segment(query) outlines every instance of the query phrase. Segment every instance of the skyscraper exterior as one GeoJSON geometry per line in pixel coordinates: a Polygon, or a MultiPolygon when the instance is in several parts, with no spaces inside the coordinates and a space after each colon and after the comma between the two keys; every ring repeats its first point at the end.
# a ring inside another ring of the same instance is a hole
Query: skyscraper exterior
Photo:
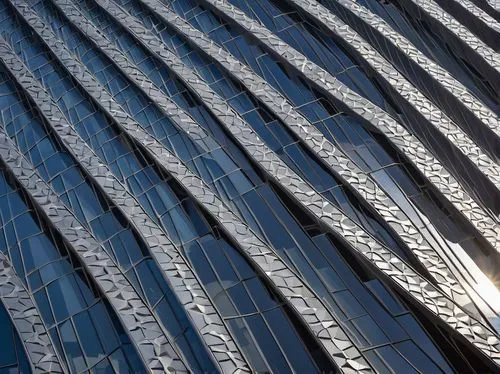
{"type": "Polygon", "coordinates": [[[0,5],[0,373],[250,373],[500,373],[500,4],[485,0],[1,0],[0,5]]]}

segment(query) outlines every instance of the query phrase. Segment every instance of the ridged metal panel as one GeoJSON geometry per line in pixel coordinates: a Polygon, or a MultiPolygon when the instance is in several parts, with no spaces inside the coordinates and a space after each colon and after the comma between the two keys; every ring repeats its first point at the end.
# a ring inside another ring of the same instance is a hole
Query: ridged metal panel
{"type": "MultiPolygon", "coordinates": [[[[268,85],[261,78],[223,51],[216,49],[204,43],[203,48],[225,66],[231,74],[244,84],[290,127],[303,139],[310,145],[313,150],[360,192],[362,196],[370,202],[394,228],[398,232],[415,254],[426,267],[430,273],[435,275],[436,279],[440,279],[440,285],[444,292],[461,305],[470,307],[470,299],[450,271],[427,242],[423,236],[416,234],[417,229],[377,185],[371,183],[364,173],[360,170],[299,114],[290,105],[281,95],[268,85]]],[[[159,44],[157,40],[144,30],[132,17],[128,16],[110,3],[107,8],[123,20],[123,24],[132,25],[135,33],[143,43],[156,52],[158,56],[164,56],[166,63],[175,58],[159,44]]],[[[184,67],[183,77],[197,85],[197,92],[211,91],[194,77],[189,78],[188,69],[184,67]]],[[[209,106],[216,107],[222,105],[216,94],[211,92],[210,96],[202,95],[202,99],[208,102],[209,106]]],[[[342,228],[337,225],[337,229],[344,235],[346,228],[356,224],[344,217],[342,228]]],[[[177,19],[166,10],[157,6],[157,12],[170,20],[177,19]]],[[[252,149],[258,145],[261,150],[266,148],[262,142],[254,137],[252,149]]],[[[237,116],[229,107],[230,116],[237,116]]],[[[142,85],[145,81],[145,77],[138,79],[142,85]]],[[[245,148],[249,149],[248,142],[244,140],[245,148]]],[[[190,31],[194,34],[190,35],[193,40],[196,31],[190,31]]],[[[311,186],[310,194],[315,194],[311,186]]],[[[100,44],[102,48],[106,49],[105,44],[100,44]]],[[[474,291],[468,286],[469,293],[474,291]]],[[[280,179],[281,185],[285,182],[280,179]]],[[[242,122],[242,126],[248,126],[242,122]]]]}
{"type": "MultiPolygon", "coordinates": [[[[483,317],[500,318],[499,311],[491,308],[485,290],[475,290],[476,284],[485,275],[462,253],[446,254],[438,243],[444,239],[427,219],[428,228],[437,242],[432,244],[385,191],[301,115],[292,104],[260,77],[157,0],[139,0],[171,27],[220,64],[224,71],[241,84],[277,118],[281,120],[322,163],[376,210],[414,254],[430,275],[423,276],[324,197],[271,150],[244,119],[200,77],[137,20],[110,0],[93,0],[109,15],[176,76],[205,105],[266,180],[274,184],[316,222],[321,230],[344,240],[346,250],[365,266],[441,329],[492,368],[500,366],[500,339],[483,317]]],[[[381,109],[352,91],[258,23],[224,0],[204,0],[297,69],[301,77],[340,102],[347,111],[358,115],[383,133],[496,250],[500,252],[500,233],[498,222],[461,185],[463,169],[455,168],[449,160],[471,159],[480,176],[498,188],[500,184],[500,169],[478,144],[417,89],[373,47],[339,19],[315,1],[287,0],[342,39],[425,119],[435,132],[444,135],[461,153],[459,157],[441,161],[414,135],[381,109]]],[[[320,347],[342,372],[376,372],[325,302],[303,276],[296,274],[269,244],[265,243],[231,207],[180,159],[131,118],[82,63],[65,46],[30,6],[32,0],[9,0],[19,14],[87,94],[99,104],[99,110],[113,118],[117,128],[136,144],[165,175],[169,175],[201,208],[266,280],[277,295],[291,306],[301,326],[314,336],[320,347]]],[[[221,372],[250,372],[250,367],[221,314],[198,279],[182,251],[171,242],[165,229],[156,224],[143,208],[128,186],[120,182],[67,122],[57,106],[6,41],[0,38],[0,58],[24,92],[35,104],[54,132],[106,197],[118,207],[145,243],[221,372]]],[[[185,362],[139,294],[92,234],[85,229],[19,151],[11,139],[0,128],[0,158],[31,197],[33,201],[76,253],[120,318],[120,322],[135,345],[150,372],[189,371],[189,362],[185,362]]],[[[30,294],[5,257],[0,252],[0,297],[19,334],[34,372],[67,372],[61,364],[30,294]]],[[[76,27],[171,120],[201,147],[208,133],[158,87],[77,8],[78,0],[51,0],[76,27]]],[[[339,0],[350,11],[359,10],[358,18],[385,34],[386,41],[408,58],[430,69],[430,75],[451,96],[495,136],[500,134],[498,117],[470,94],[462,85],[374,15],[351,2],[339,0]]],[[[466,22],[460,24],[431,0],[401,0],[411,4],[411,11],[424,12],[480,56],[493,71],[499,72],[498,54],[468,30],[466,22]]],[[[453,0],[468,9],[468,15],[490,23],[491,31],[500,29],[492,17],[467,0],[453,0]]]]}
{"type": "MultiPolygon", "coordinates": [[[[37,98],[45,96],[46,101],[39,104],[43,108],[49,111],[55,111],[48,116],[51,120],[56,131],[58,131],[72,150],[78,160],[94,178],[108,195],[131,221],[145,240],[157,262],[165,273],[178,297],[197,325],[198,330],[205,332],[205,339],[209,341],[214,352],[218,354],[220,362],[225,364],[227,360],[222,357],[226,356],[228,362],[235,366],[232,371],[239,369],[245,370],[246,365],[236,346],[216,312],[210,300],[204,293],[192,271],[179,252],[163,232],[147,215],[134,197],[129,194],[124,187],[111,173],[106,165],[102,164],[94,153],[65,121],[63,114],[54,114],[60,111],[39,85],[33,82],[33,87],[37,86],[42,93],[36,94],[37,98]]],[[[38,30],[48,36],[44,38],[56,54],[70,71],[81,72],[80,66],[63,47],[49,30],[43,26],[35,15],[31,12],[31,20],[35,26],[43,27],[38,30]]],[[[102,104],[106,103],[102,97],[105,93],[88,73],[82,77],[82,81],[88,92],[102,104]]],[[[117,110],[112,115],[119,120],[121,110],[117,110]]]]}

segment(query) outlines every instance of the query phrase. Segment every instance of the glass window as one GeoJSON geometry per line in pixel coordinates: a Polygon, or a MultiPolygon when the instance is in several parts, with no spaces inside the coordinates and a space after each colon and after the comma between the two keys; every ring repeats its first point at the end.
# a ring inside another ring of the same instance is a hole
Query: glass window
{"type": "Polygon", "coordinates": [[[102,347],[96,331],[88,312],[85,311],[74,316],[73,320],[75,325],[78,332],[78,339],[82,342],[82,346],[86,359],[90,366],[94,364],[101,359],[105,357],[105,353],[102,347]]]}
{"type": "Polygon", "coordinates": [[[288,318],[281,308],[276,308],[267,312],[263,313],[265,319],[277,340],[279,341],[287,359],[298,373],[312,373],[318,370],[305,349],[304,344],[298,337],[291,326],[288,318]]]}
{"type": "Polygon", "coordinates": [[[409,373],[407,374],[413,373],[417,374],[418,372],[413,366],[400,355],[398,353],[395,349],[390,346],[384,346],[374,350],[391,368],[393,370],[397,373],[409,373]]]}
{"type": "Polygon", "coordinates": [[[227,293],[233,302],[233,303],[238,309],[239,314],[242,315],[249,314],[258,312],[248,293],[243,284],[244,283],[240,283],[233,286],[227,290],[227,293]]]}
{"type": "Polygon", "coordinates": [[[353,324],[359,332],[363,335],[366,340],[368,346],[372,346],[384,344],[389,343],[389,339],[387,337],[378,325],[374,321],[371,317],[366,315],[352,320],[353,324]]]}
{"type": "Polygon", "coordinates": [[[260,315],[251,315],[253,316],[243,317],[252,332],[254,338],[258,343],[261,348],[263,355],[266,359],[270,369],[273,372],[280,372],[286,370],[289,366],[278,345],[275,339],[270,332],[268,327],[260,315]]]}
{"type": "Polygon", "coordinates": [[[70,319],[60,325],[59,330],[61,337],[63,348],[65,352],[71,370],[75,372],[80,372],[84,370],[87,366],[82,352],[73,327],[70,319]]]}
{"type": "Polygon", "coordinates": [[[256,372],[269,372],[269,369],[254,341],[252,336],[243,318],[235,318],[233,319],[229,319],[228,323],[235,338],[235,339],[242,351],[244,356],[252,363],[252,369],[256,372]]]}

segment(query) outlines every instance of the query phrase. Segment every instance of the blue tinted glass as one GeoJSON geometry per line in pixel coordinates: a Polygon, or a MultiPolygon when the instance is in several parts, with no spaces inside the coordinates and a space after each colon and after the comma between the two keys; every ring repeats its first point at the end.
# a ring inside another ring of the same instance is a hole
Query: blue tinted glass
{"type": "Polygon", "coordinates": [[[23,373],[31,373],[31,369],[22,345],[19,338],[17,331],[12,323],[8,313],[3,304],[0,301],[0,345],[2,348],[0,356],[0,371],[7,373],[12,373],[16,372],[23,373]]]}
{"type": "Polygon", "coordinates": [[[255,338],[262,348],[263,355],[267,361],[271,371],[274,372],[283,372],[288,366],[282,352],[276,343],[275,339],[271,334],[268,327],[261,316],[254,315],[244,318],[255,338]]]}

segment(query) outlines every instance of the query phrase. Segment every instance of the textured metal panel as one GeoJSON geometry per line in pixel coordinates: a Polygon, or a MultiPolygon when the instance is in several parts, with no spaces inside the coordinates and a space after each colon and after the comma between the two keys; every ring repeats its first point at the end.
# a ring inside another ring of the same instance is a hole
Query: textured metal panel
{"type": "MultiPolygon", "coordinates": [[[[470,300],[462,286],[458,283],[441,259],[434,251],[422,235],[416,234],[418,230],[380,188],[369,180],[365,174],[361,171],[321,134],[300,115],[290,105],[284,98],[254,73],[223,51],[205,42],[201,47],[213,56],[228,69],[230,73],[244,84],[275,113],[313,149],[329,165],[355,187],[361,195],[371,203],[394,228],[436,279],[440,280],[441,288],[460,305],[469,305],[470,300]]],[[[134,32],[147,45],[160,56],[169,56],[165,63],[176,57],[164,49],[155,38],[150,35],[133,19],[109,4],[107,10],[113,9],[117,17],[123,17],[123,23],[129,25],[135,25],[134,32]]],[[[158,6],[156,12],[172,22],[180,19],[158,6]]],[[[186,26],[184,31],[190,36],[191,40],[199,41],[202,37],[195,31],[186,26]]],[[[204,99],[212,106],[217,104],[215,93],[204,99]]],[[[198,92],[203,92],[210,89],[203,87],[199,90],[200,84],[194,76],[190,81],[196,83],[198,92]]],[[[188,69],[184,67],[181,74],[185,78],[189,77],[188,69]]],[[[263,145],[261,141],[254,139],[255,144],[263,145]]],[[[475,293],[469,286],[468,292],[475,293]]],[[[158,100],[161,94],[153,96],[158,100]]],[[[140,78],[139,82],[144,82],[144,78],[140,78]]],[[[462,272],[467,273],[464,268],[462,272]]]]}
{"type": "Polygon", "coordinates": [[[437,2],[439,6],[454,18],[469,29],[473,33],[496,52],[500,52],[500,24],[494,18],[484,11],[468,0],[458,0],[446,1],[438,0],[437,2]]]}
{"type": "MultiPolygon", "coordinates": [[[[166,371],[179,372],[187,372],[186,368],[180,359],[150,311],[113,261],[92,236],[63,204],[47,184],[38,176],[22,155],[15,151],[11,140],[7,138],[4,132],[0,129],[0,134],[11,149],[9,155],[13,159],[6,161],[13,164],[17,163],[23,166],[20,170],[18,178],[33,196],[62,235],[66,239],[90,272],[103,293],[121,318],[126,330],[142,355],[150,371],[161,373],[166,371]],[[27,173],[31,178],[24,178],[27,173]]],[[[51,111],[53,105],[47,95],[18,59],[14,57],[4,44],[0,44],[0,50],[2,54],[2,60],[39,106],[48,117],[50,124],[52,118],[58,117],[55,111],[51,111]]],[[[75,154],[84,153],[88,150],[78,148],[79,144],[78,140],[72,139],[72,134],[66,132],[64,141],[73,145],[70,149],[75,154]]],[[[94,178],[99,177],[94,174],[94,178]]]]}
{"type": "Polygon", "coordinates": [[[454,35],[471,48],[491,66],[498,72],[500,71],[500,60],[499,55],[482,41],[479,39],[463,25],[457,21],[440,7],[432,0],[404,0],[402,4],[408,4],[412,3],[418,7],[418,11],[426,14],[440,23],[454,34],[454,35]]]}
{"type": "MultiPolygon", "coordinates": [[[[226,126],[244,147],[270,175],[277,176],[280,183],[320,219],[325,222],[344,237],[359,251],[395,280],[402,287],[419,300],[426,304],[427,300],[420,292],[426,293],[425,288],[429,287],[431,293],[439,292],[393,254],[365,234],[358,231],[349,232],[347,228],[353,225],[348,218],[321,197],[281,162],[255,135],[246,125],[239,120],[239,116],[235,113],[224,103],[204,84],[195,77],[190,75],[187,68],[183,66],[180,75],[200,96],[224,122],[226,126]],[[416,281],[422,288],[416,293],[410,285],[416,281]]],[[[142,27],[129,18],[123,19],[125,13],[119,13],[113,4],[109,3],[106,7],[112,14],[137,34],[142,27]]],[[[449,311],[434,311],[434,305],[426,305],[445,321],[449,318],[445,316],[450,312],[455,315],[465,313],[448,300],[441,305],[449,311]]],[[[177,65],[182,65],[174,56],[170,56],[165,62],[174,69],[180,69],[177,65]]],[[[492,345],[492,351],[486,350],[487,354],[494,357],[498,354],[492,345]]],[[[138,80],[145,85],[145,77],[138,80]]],[[[488,334],[487,328],[483,326],[484,331],[488,334]]],[[[152,41],[151,35],[146,41],[152,41]]],[[[100,48],[106,48],[102,44],[100,48]]],[[[453,328],[457,327],[452,323],[453,328]]],[[[155,95],[153,99],[159,97],[155,95]]],[[[443,297],[443,301],[447,299],[443,297]]]]}
{"type": "Polygon", "coordinates": [[[500,32],[500,24],[491,16],[480,8],[475,4],[469,0],[453,0],[451,1],[458,4],[464,8],[481,21],[485,23],[489,27],[497,32],[500,32]]]}
{"type": "Polygon", "coordinates": [[[486,0],[495,10],[500,11],[500,0],[486,0]]]}
{"type": "MultiPolygon", "coordinates": [[[[220,365],[230,372],[240,369],[244,370],[246,366],[245,362],[209,299],[205,294],[188,265],[171,242],[152,220],[144,212],[136,200],[128,193],[120,182],[114,178],[108,168],[100,162],[91,149],[87,146],[67,123],[57,107],[31,75],[31,85],[25,87],[50,120],[51,125],[62,138],[76,158],[131,221],[148,244],[154,257],[162,269],[166,273],[171,286],[195,323],[196,328],[201,332],[208,345],[217,355],[220,365]]],[[[162,347],[166,342],[166,338],[150,345],[150,355],[160,358],[165,354],[162,347]]],[[[20,76],[24,82],[30,74],[23,65],[17,64],[18,69],[24,70],[20,76]]],[[[162,361],[151,362],[150,368],[154,369],[156,364],[162,372],[162,361]]],[[[95,90],[95,94],[101,94],[100,90],[95,90]]],[[[156,330],[152,330],[145,335],[151,334],[156,330]]],[[[164,364],[170,364],[168,358],[164,364]]],[[[180,365],[176,370],[182,370],[180,365]]],[[[68,54],[65,58],[70,59],[68,54]]]]}
{"type": "MultiPolygon", "coordinates": [[[[23,283],[17,275],[6,257],[0,252],[0,298],[12,321],[18,333],[26,351],[33,372],[38,373],[48,372],[55,373],[63,373],[63,370],[39,313],[23,283]]],[[[23,170],[19,159],[15,160],[10,154],[4,142],[5,138],[5,134],[0,134],[0,155],[4,162],[9,159],[18,163],[14,165],[13,170],[23,170]]]]}

